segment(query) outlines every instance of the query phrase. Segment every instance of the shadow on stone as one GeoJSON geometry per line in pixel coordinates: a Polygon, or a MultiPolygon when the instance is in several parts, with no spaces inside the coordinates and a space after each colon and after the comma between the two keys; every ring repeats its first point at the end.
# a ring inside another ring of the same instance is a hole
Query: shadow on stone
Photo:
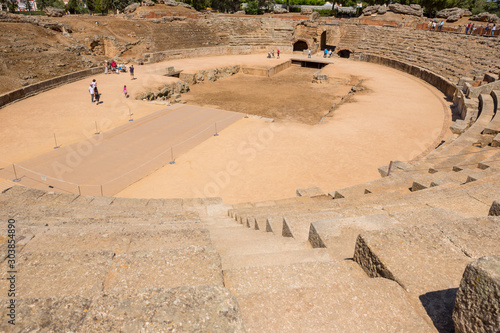
{"type": "Polygon", "coordinates": [[[452,318],[452,314],[454,307],[456,295],[458,288],[450,288],[452,289],[441,290],[427,293],[420,296],[419,298],[422,304],[437,330],[441,333],[454,333],[454,327],[452,318]]]}

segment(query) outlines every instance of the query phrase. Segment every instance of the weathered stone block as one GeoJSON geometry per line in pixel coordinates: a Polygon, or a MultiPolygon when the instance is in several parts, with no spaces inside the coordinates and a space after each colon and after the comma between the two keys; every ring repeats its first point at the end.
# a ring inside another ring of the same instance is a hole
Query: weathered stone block
{"type": "Polygon", "coordinates": [[[500,328],[500,256],[486,256],[468,264],[463,275],[456,298],[453,319],[456,333],[468,333],[497,332],[500,328]]]}
{"type": "Polygon", "coordinates": [[[500,202],[495,200],[492,204],[488,215],[491,216],[500,216],[500,202]]]}

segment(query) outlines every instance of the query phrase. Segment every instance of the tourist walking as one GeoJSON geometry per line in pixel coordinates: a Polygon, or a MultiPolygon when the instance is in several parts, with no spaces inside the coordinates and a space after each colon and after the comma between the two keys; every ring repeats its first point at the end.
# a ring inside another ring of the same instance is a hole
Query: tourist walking
{"type": "Polygon", "coordinates": [[[97,87],[94,87],[94,95],[96,103],[96,105],[99,105],[100,101],[100,95],[98,90],[97,87]]]}
{"type": "Polygon", "coordinates": [[[496,24],[493,24],[491,31],[491,36],[494,36],[496,31],[496,24]]]}
{"type": "Polygon", "coordinates": [[[281,58],[280,57],[280,51],[278,48],[277,53],[277,59],[281,58]]]}
{"type": "Polygon", "coordinates": [[[434,30],[435,32],[436,28],[436,22],[434,22],[436,21],[432,22],[432,30],[434,30]]]}
{"type": "Polygon", "coordinates": [[[125,97],[128,98],[128,94],[127,87],[128,86],[124,85],[123,92],[125,97]]]}
{"type": "Polygon", "coordinates": [[[107,60],[106,62],[105,60],[104,67],[104,74],[108,74],[108,65],[109,65],[107,60]]]}
{"type": "Polygon", "coordinates": [[[311,51],[312,50],[308,49],[308,58],[311,58],[311,51]]]}
{"type": "Polygon", "coordinates": [[[133,65],[132,64],[129,68],[130,76],[131,76],[131,80],[134,80],[134,70],[135,70],[133,65]]]}
{"type": "Polygon", "coordinates": [[[487,24],[484,31],[484,35],[487,36],[488,34],[489,28],[489,24],[487,24]]]}
{"type": "Polygon", "coordinates": [[[91,95],[91,102],[94,103],[94,93],[95,89],[93,85],[92,86],[92,82],[89,87],[89,92],[91,95]]]}
{"type": "Polygon", "coordinates": [[[324,53],[324,58],[326,58],[328,54],[328,50],[329,49],[325,48],[324,53]]]}

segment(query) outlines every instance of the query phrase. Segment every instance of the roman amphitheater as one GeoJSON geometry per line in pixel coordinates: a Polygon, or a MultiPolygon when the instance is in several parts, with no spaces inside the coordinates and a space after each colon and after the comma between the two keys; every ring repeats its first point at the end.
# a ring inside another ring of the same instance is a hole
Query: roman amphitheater
{"type": "Polygon", "coordinates": [[[200,13],[183,6],[142,6],[131,14],[114,16],[23,17],[0,12],[0,178],[1,236],[0,332],[500,332],[500,200],[500,156],[500,116],[496,115],[500,93],[500,37],[460,34],[452,25],[442,32],[419,29],[423,23],[405,15],[343,20],[296,14],[254,16],[200,13]],[[104,60],[135,67],[135,78],[125,72],[104,74],[104,60]],[[94,78],[101,96],[99,103],[92,102],[88,87],[94,78]],[[332,57],[323,57],[324,48],[334,51],[332,57]]]}

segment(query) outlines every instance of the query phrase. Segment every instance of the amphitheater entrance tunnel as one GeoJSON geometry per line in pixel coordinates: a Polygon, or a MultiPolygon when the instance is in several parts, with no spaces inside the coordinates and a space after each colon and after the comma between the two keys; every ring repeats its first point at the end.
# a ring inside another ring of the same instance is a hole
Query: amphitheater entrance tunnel
{"type": "Polygon", "coordinates": [[[345,49],[341,50],[339,50],[338,53],[339,57],[344,58],[350,58],[351,52],[352,54],[352,51],[345,49]]]}
{"type": "Polygon", "coordinates": [[[306,42],[301,40],[299,40],[293,44],[293,51],[303,51],[308,49],[308,46],[306,42]]]}
{"type": "Polygon", "coordinates": [[[320,49],[323,50],[326,48],[326,31],[325,31],[321,34],[320,41],[320,49]]]}

